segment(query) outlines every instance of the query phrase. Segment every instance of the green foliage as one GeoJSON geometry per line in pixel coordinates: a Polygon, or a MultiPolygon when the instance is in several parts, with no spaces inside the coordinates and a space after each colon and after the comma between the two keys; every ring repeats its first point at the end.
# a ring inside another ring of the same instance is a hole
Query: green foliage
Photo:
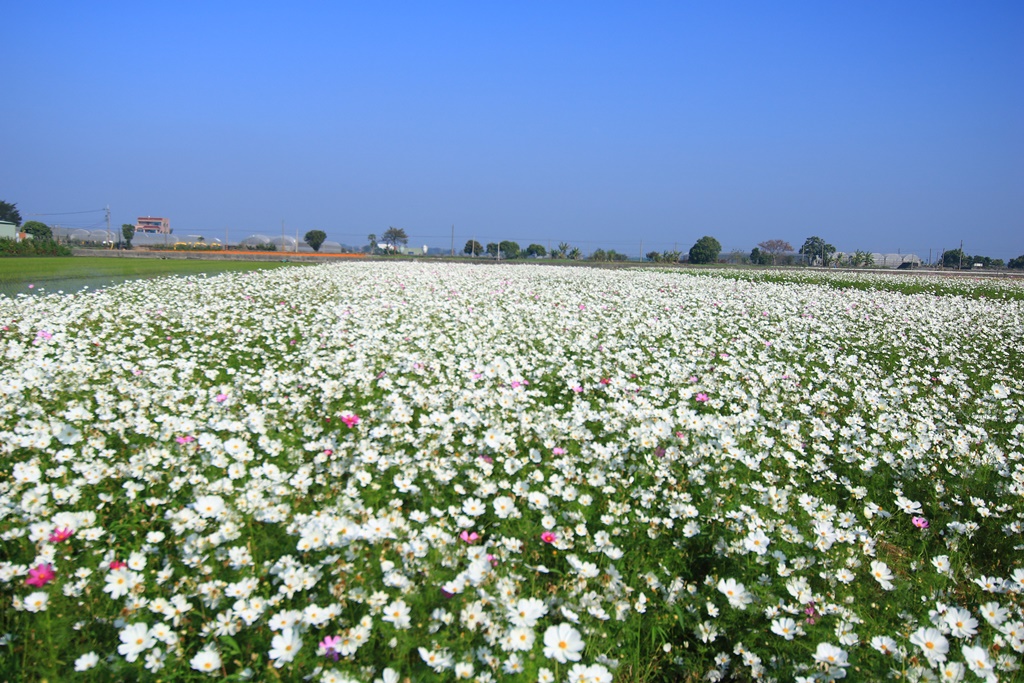
{"type": "Polygon", "coordinates": [[[0,239],[0,257],[29,256],[72,256],[71,248],[60,244],[51,239],[37,239],[17,241],[10,239],[0,239]]]}
{"type": "Polygon", "coordinates": [[[21,216],[15,204],[4,201],[0,201],[0,221],[15,223],[16,227],[21,225],[21,216]]]}
{"type": "Polygon", "coordinates": [[[29,235],[31,235],[33,239],[40,240],[53,240],[53,234],[51,228],[47,225],[38,221],[26,221],[22,227],[22,231],[29,235]]]}
{"type": "Polygon", "coordinates": [[[135,235],[136,229],[134,225],[130,224],[122,224],[121,230],[128,249],[132,248],[131,247],[131,243],[135,235]]]}
{"type": "Polygon", "coordinates": [[[1023,254],[1015,258],[1011,259],[1007,265],[1008,268],[1013,269],[1024,269],[1024,254],[1023,254]]]}
{"type": "Polygon", "coordinates": [[[752,249],[749,258],[751,263],[755,265],[771,265],[773,262],[773,255],[763,251],[760,248],[756,247],[752,249]]]}
{"type": "Polygon", "coordinates": [[[320,247],[326,239],[326,234],[320,230],[312,230],[305,233],[304,240],[315,252],[319,252],[320,247]]]}
{"type": "Polygon", "coordinates": [[[826,242],[821,238],[817,236],[811,236],[806,239],[799,251],[800,254],[808,256],[812,263],[818,263],[821,265],[829,265],[832,256],[837,251],[835,246],[826,242]]]}
{"type": "Polygon", "coordinates": [[[715,237],[708,236],[704,236],[697,241],[689,251],[689,262],[695,264],[704,264],[717,262],[718,257],[722,249],[721,245],[715,237]]]}
{"type": "Polygon", "coordinates": [[[501,257],[507,259],[518,259],[521,255],[521,250],[519,244],[513,241],[505,240],[498,245],[501,253],[501,257]]]}
{"type": "Polygon", "coordinates": [[[646,253],[645,257],[648,261],[657,263],[661,261],[662,256],[660,252],[654,251],[646,253]]]}
{"type": "Polygon", "coordinates": [[[529,257],[542,258],[546,256],[547,252],[546,248],[542,245],[534,243],[529,245],[526,250],[526,255],[529,257]]]}
{"type": "Polygon", "coordinates": [[[944,251],[941,259],[943,267],[948,268],[957,268],[970,269],[972,266],[972,260],[970,256],[958,248],[958,249],[944,251]]]}
{"type": "Polygon", "coordinates": [[[372,254],[376,253],[378,247],[377,234],[371,233],[367,236],[368,244],[368,253],[372,254]]]}
{"type": "Polygon", "coordinates": [[[482,245],[475,240],[468,240],[465,245],[463,251],[466,255],[479,256],[484,253],[484,249],[482,245]]]}
{"type": "Polygon", "coordinates": [[[401,246],[405,245],[408,241],[408,237],[404,229],[390,226],[388,230],[383,233],[382,239],[385,244],[389,245],[392,251],[396,251],[401,246]]]}

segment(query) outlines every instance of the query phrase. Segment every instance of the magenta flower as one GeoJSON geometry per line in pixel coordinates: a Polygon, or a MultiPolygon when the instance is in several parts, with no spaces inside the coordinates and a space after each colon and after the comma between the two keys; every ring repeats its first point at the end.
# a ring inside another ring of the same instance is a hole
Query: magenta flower
{"type": "Polygon", "coordinates": [[[707,402],[709,399],[707,394],[705,393],[698,393],[694,399],[698,402],[707,402]]]}
{"type": "Polygon", "coordinates": [[[350,428],[352,428],[357,425],[360,421],[360,416],[353,414],[349,413],[341,415],[341,419],[344,424],[350,428]]]}
{"type": "Polygon", "coordinates": [[[567,453],[567,450],[563,448],[559,447],[555,447],[554,449],[553,447],[553,454],[558,455],[563,455],[567,453]]]}
{"type": "Polygon", "coordinates": [[[339,657],[338,649],[342,641],[341,636],[326,636],[318,645],[325,650],[325,655],[332,657],[334,661],[338,661],[339,657]]]}
{"type": "Polygon", "coordinates": [[[218,403],[222,403],[227,400],[228,396],[228,395],[224,393],[219,393],[221,394],[216,395],[214,400],[218,403]]]}
{"type": "Polygon", "coordinates": [[[573,393],[581,393],[583,390],[582,386],[577,385],[572,388],[573,393]]]}
{"type": "Polygon", "coordinates": [[[29,570],[29,578],[25,580],[26,585],[37,587],[41,587],[55,579],[55,573],[51,565],[43,563],[29,570]]]}
{"type": "Polygon", "coordinates": [[[110,562],[109,569],[111,571],[113,571],[127,567],[126,563],[122,561],[115,560],[110,562]]]}
{"type": "Polygon", "coordinates": [[[44,340],[49,340],[53,337],[52,333],[46,330],[38,330],[37,337],[44,340]]]}
{"type": "Polygon", "coordinates": [[[66,527],[62,528],[55,528],[48,539],[52,543],[59,543],[69,539],[73,534],[73,530],[69,528],[66,527]]]}
{"type": "Polygon", "coordinates": [[[541,534],[541,540],[546,543],[550,544],[555,542],[556,538],[556,534],[550,531],[546,531],[541,534]]]}
{"type": "Polygon", "coordinates": [[[467,543],[471,544],[478,540],[479,540],[480,536],[475,532],[471,533],[465,530],[459,535],[460,539],[467,543]]]}
{"type": "Polygon", "coordinates": [[[176,437],[176,442],[183,445],[191,442],[195,440],[195,436],[187,435],[186,436],[176,437]]]}
{"type": "Polygon", "coordinates": [[[929,523],[927,519],[923,517],[916,516],[912,518],[912,522],[914,526],[921,529],[925,529],[929,527],[929,523]]]}

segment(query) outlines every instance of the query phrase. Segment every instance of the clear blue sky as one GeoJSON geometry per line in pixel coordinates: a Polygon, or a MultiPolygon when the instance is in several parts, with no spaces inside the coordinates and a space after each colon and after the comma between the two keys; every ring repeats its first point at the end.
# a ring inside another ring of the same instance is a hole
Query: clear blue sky
{"type": "MultiPolygon", "coordinates": [[[[322,228],[330,239],[356,245],[391,225],[405,228],[413,245],[448,246],[452,224],[458,250],[466,240],[570,243],[629,252],[689,246],[704,233],[716,236],[725,249],[749,250],[760,241],[780,237],[799,247],[807,236],[818,234],[842,250],[911,251],[926,257],[929,249],[964,247],[968,253],[1010,258],[1024,251],[1024,2],[878,1],[821,2],[415,2],[341,2],[7,3],[1,64],[7,99],[0,113],[0,199],[16,203],[24,218],[110,206],[115,226],[141,215],[168,216],[177,233],[241,235],[322,228]]],[[[102,214],[43,217],[49,223],[93,224],[102,214]]]]}

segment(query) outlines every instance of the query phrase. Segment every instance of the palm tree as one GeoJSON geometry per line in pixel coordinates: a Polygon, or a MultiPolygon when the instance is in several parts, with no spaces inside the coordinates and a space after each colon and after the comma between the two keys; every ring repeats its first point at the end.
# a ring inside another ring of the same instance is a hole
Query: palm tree
{"type": "Polygon", "coordinates": [[[560,242],[557,248],[557,258],[566,258],[567,255],[571,247],[568,243],[564,242],[560,242]]]}

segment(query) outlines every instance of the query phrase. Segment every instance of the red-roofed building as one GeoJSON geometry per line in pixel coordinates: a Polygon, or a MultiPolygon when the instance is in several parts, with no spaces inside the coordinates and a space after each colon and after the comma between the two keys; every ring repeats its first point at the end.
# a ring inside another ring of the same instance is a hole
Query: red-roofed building
{"type": "Polygon", "coordinates": [[[169,219],[165,218],[147,216],[147,217],[138,217],[136,227],[136,233],[149,234],[167,234],[171,233],[169,219]]]}

